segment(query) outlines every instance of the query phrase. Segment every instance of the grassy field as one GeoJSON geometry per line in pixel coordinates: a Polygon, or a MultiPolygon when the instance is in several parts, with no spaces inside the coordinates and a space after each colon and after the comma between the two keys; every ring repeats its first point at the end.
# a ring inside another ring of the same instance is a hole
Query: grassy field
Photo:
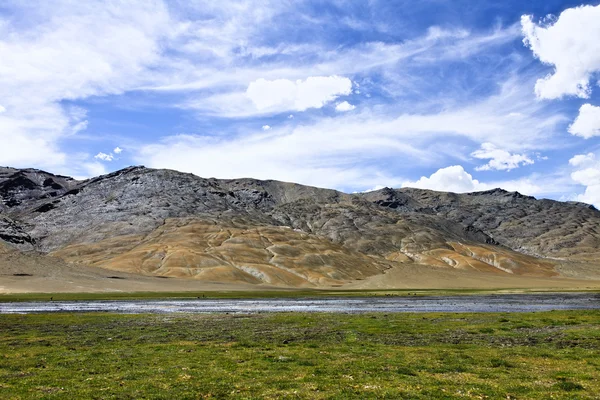
{"type": "Polygon", "coordinates": [[[600,311],[555,311],[542,313],[496,314],[383,314],[351,315],[339,314],[181,315],[58,314],[0,315],[0,399],[51,398],[161,398],[166,399],[227,398],[254,399],[273,398],[337,399],[400,398],[423,399],[485,398],[496,399],[537,399],[541,398],[600,399],[600,311]]]}

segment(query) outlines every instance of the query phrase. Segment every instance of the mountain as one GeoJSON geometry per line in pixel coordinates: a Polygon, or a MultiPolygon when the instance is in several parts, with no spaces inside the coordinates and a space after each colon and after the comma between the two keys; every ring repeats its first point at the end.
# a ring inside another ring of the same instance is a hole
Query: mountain
{"type": "Polygon", "coordinates": [[[386,189],[360,194],[351,194],[278,181],[206,179],[176,171],[131,167],[110,174],[82,181],[33,169],[0,168],[0,249],[48,258],[84,268],[93,267],[137,275],[184,278],[207,282],[236,283],[294,287],[336,286],[381,280],[394,275],[398,285],[411,274],[459,273],[525,279],[558,279],[562,277],[600,280],[600,212],[590,205],[537,199],[501,189],[467,194],[444,193],[417,189],[386,189]]]}

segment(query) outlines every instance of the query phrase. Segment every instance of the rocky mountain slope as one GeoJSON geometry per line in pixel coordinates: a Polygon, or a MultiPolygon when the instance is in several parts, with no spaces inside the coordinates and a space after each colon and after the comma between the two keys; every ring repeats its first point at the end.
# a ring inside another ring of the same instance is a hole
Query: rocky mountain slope
{"type": "Polygon", "coordinates": [[[500,190],[466,194],[445,193],[414,189],[387,189],[361,194],[351,194],[276,181],[207,179],[174,171],[132,167],[114,173],[83,181],[32,169],[0,168],[0,239],[7,246],[23,251],[36,251],[75,264],[145,275],[188,278],[211,281],[298,287],[335,286],[386,274],[402,265],[419,265],[443,269],[529,277],[575,276],[581,278],[600,278],[600,212],[589,205],[542,200],[500,190]]]}

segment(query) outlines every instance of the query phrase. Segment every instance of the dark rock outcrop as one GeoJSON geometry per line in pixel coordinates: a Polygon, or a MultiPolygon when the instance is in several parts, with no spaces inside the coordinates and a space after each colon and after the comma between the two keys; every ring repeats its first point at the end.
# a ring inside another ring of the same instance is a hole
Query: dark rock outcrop
{"type": "Polygon", "coordinates": [[[24,230],[21,226],[14,221],[6,217],[0,216],[0,239],[17,247],[21,249],[25,249],[27,250],[32,249],[35,244],[35,240],[30,237],[24,230]]]}

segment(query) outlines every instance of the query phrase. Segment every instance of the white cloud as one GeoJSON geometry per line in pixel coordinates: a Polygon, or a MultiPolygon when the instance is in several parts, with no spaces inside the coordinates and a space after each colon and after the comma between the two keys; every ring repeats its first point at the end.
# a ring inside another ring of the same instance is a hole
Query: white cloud
{"type": "Polygon", "coordinates": [[[0,113],[2,113],[6,112],[6,108],[4,106],[0,105],[0,113]]]}
{"type": "Polygon", "coordinates": [[[508,151],[497,148],[493,143],[483,143],[480,149],[470,154],[474,157],[480,159],[489,159],[490,161],[486,164],[476,168],[477,171],[496,170],[505,170],[509,171],[513,169],[517,168],[521,165],[527,165],[534,164],[534,161],[526,155],[518,154],[512,154],[508,151]]]}
{"type": "Polygon", "coordinates": [[[262,128],[263,131],[267,131],[272,129],[272,127],[268,125],[263,125],[262,128]]]}
{"type": "Polygon", "coordinates": [[[0,113],[0,159],[4,165],[16,167],[28,167],[35,166],[39,168],[52,169],[63,164],[67,161],[67,155],[58,148],[58,139],[63,135],[68,135],[72,121],[60,106],[52,104],[40,104],[35,107],[20,109],[16,111],[12,109],[10,113],[0,113]]]}
{"type": "Polygon", "coordinates": [[[543,63],[555,66],[554,73],[538,80],[535,86],[535,92],[540,98],[549,99],[559,98],[565,95],[573,95],[583,98],[588,98],[591,90],[589,84],[591,75],[600,70],[600,7],[587,5],[568,9],[562,12],[555,22],[546,26],[536,24],[529,15],[522,16],[521,20],[524,42],[543,63]]]}
{"type": "Polygon", "coordinates": [[[571,174],[571,178],[577,183],[586,187],[584,193],[580,194],[575,197],[575,200],[595,205],[598,208],[600,208],[600,162],[594,153],[589,153],[575,156],[569,161],[570,165],[577,168],[571,174]]]}
{"type": "Polygon", "coordinates": [[[93,157],[96,159],[97,159],[105,161],[109,161],[109,162],[114,160],[114,156],[112,154],[108,154],[101,152],[98,153],[98,154],[93,157]]]}
{"type": "Polygon", "coordinates": [[[82,162],[79,170],[80,174],[72,176],[76,179],[80,179],[81,180],[102,175],[106,174],[107,170],[103,164],[99,162],[82,162]]]}
{"type": "Polygon", "coordinates": [[[361,192],[354,192],[357,193],[366,193],[383,189],[386,187],[383,185],[375,185],[375,186],[369,189],[365,190],[361,192]]]}
{"type": "Polygon", "coordinates": [[[593,168],[587,168],[583,170],[576,171],[571,174],[572,179],[579,184],[586,186],[585,193],[577,195],[576,200],[586,203],[595,205],[598,208],[600,208],[600,164],[593,168]]]}
{"type": "Polygon", "coordinates": [[[170,18],[164,4],[158,1],[133,1],[121,8],[117,2],[109,4],[97,1],[77,2],[58,0],[51,3],[43,1],[12,2],[7,14],[0,15],[0,92],[12,94],[2,99],[3,106],[11,111],[0,114],[0,158],[6,164],[17,167],[38,167],[66,173],[81,173],[81,168],[72,163],[73,157],[63,150],[64,141],[87,128],[85,109],[63,105],[64,100],[75,100],[94,95],[118,94],[140,84],[146,75],[145,68],[157,60],[160,52],[160,40],[168,34],[170,18]],[[11,18],[11,13],[27,16],[25,18],[11,18]]]}
{"type": "Polygon", "coordinates": [[[459,193],[470,192],[484,190],[488,187],[483,185],[471,175],[465,171],[463,167],[459,165],[455,165],[440,169],[432,174],[429,178],[424,176],[414,182],[407,181],[402,184],[403,187],[409,187],[459,193]]]}
{"type": "Polygon", "coordinates": [[[501,188],[510,192],[516,191],[522,194],[534,196],[550,194],[563,193],[566,187],[560,180],[558,180],[553,176],[535,174],[529,177],[526,177],[513,180],[501,181],[493,181],[485,184],[487,188],[484,190],[489,190],[495,188],[501,188]]]}
{"type": "Polygon", "coordinates": [[[595,162],[595,154],[593,153],[587,153],[589,154],[581,155],[577,155],[572,158],[569,160],[569,164],[575,167],[580,167],[592,164],[595,162]]]}
{"type": "Polygon", "coordinates": [[[178,50],[202,61],[224,65],[236,56],[253,59],[280,54],[287,54],[295,52],[294,46],[281,46],[267,47],[254,44],[251,39],[260,36],[261,30],[265,27],[272,27],[277,25],[277,16],[290,10],[290,2],[277,0],[252,0],[248,1],[230,0],[215,1],[211,0],[193,0],[182,2],[169,2],[171,6],[186,4],[180,11],[186,15],[200,15],[198,19],[190,18],[185,25],[185,41],[179,45],[178,50]]]}
{"type": "Polygon", "coordinates": [[[402,187],[410,187],[440,191],[446,191],[458,193],[462,193],[491,190],[491,189],[500,188],[511,192],[516,191],[522,194],[534,196],[535,195],[551,194],[562,193],[568,185],[561,177],[533,175],[515,180],[484,182],[474,179],[472,175],[466,172],[461,165],[449,166],[451,167],[442,168],[435,172],[429,177],[422,177],[416,181],[406,181],[402,183],[402,187]]]}
{"type": "Polygon", "coordinates": [[[258,110],[267,110],[275,112],[289,110],[304,111],[310,108],[321,108],[326,104],[334,100],[341,95],[347,95],[351,93],[352,89],[352,83],[350,79],[338,76],[313,76],[306,79],[293,81],[286,79],[267,80],[262,78],[254,81],[249,84],[245,94],[252,102],[258,110]]]}
{"type": "Polygon", "coordinates": [[[590,104],[583,104],[580,108],[578,115],[574,122],[569,126],[568,131],[573,135],[582,137],[586,140],[595,136],[600,136],[600,107],[597,107],[590,104]]]}
{"type": "Polygon", "coordinates": [[[600,209],[600,183],[595,185],[591,185],[587,187],[584,193],[577,196],[576,200],[585,203],[594,205],[596,208],[600,209]]]}
{"type": "Polygon", "coordinates": [[[113,151],[113,153],[117,154],[121,154],[123,150],[120,147],[116,147],[113,151]]]}
{"type": "Polygon", "coordinates": [[[354,110],[357,107],[351,104],[346,101],[344,101],[339,103],[338,103],[335,108],[337,112],[346,112],[354,110]]]}
{"type": "Polygon", "coordinates": [[[596,166],[587,168],[573,172],[571,175],[574,180],[579,183],[586,186],[596,186],[600,185],[600,169],[597,164],[596,166]]]}

